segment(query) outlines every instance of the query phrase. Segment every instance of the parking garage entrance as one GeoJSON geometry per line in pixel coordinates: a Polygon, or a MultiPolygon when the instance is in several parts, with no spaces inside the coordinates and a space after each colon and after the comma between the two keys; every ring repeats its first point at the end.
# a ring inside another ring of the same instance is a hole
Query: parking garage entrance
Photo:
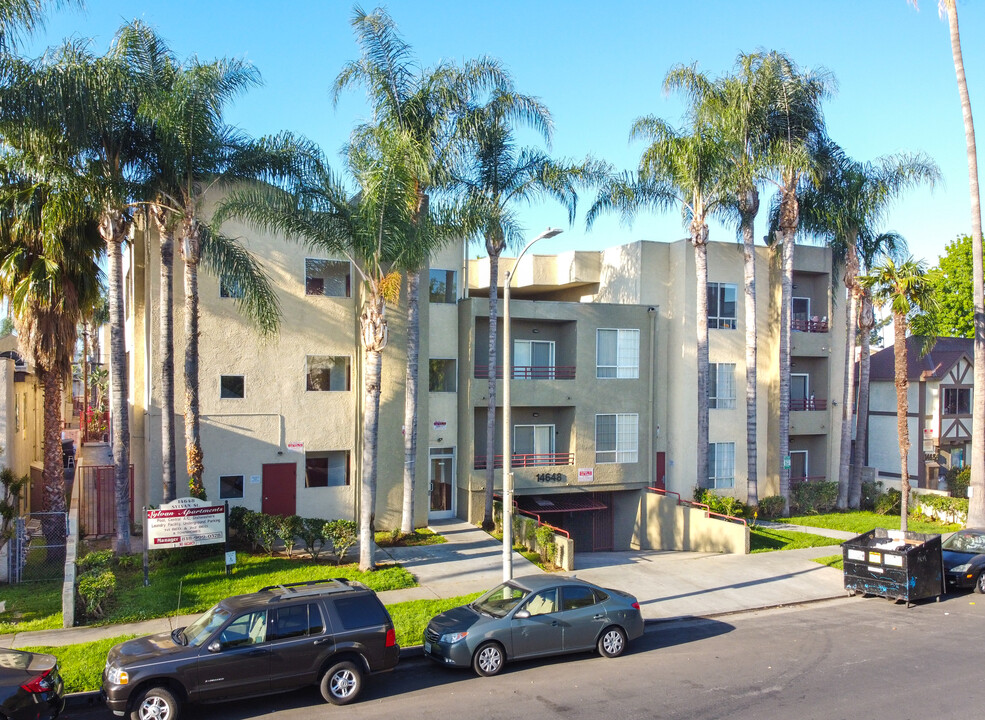
{"type": "Polygon", "coordinates": [[[537,517],[543,522],[568,531],[574,543],[576,552],[594,552],[611,551],[614,547],[613,514],[611,493],[607,492],[569,493],[530,495],[515,495],[516,506],[525,513],[537,517]]]}

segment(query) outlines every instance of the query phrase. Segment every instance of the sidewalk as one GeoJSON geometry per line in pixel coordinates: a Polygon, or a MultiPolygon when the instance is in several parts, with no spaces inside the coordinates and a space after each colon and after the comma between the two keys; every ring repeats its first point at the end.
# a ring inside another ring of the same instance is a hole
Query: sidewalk
{"type": "MultiPolygon", "coordinates": [[[[638,597],[645,621],[653,622],[687,617],[718,615],[844,597],[842,572],[812,562],[812,558],[840,553],[838,545],[820,548],[741,555],[663,551],[637,551],[575,554],[576,571],[568,574],[603,586],[624,590],[638,597]]],[[[463,521],[455,519],[431,522],[431,527],[448,541],[443,544],[404,548],[380,548],[377,560],[399,562],[418,578],[418,587],[382,592],[378,595],[385,604],[422,599],[448,598],[483,591],[496,585],[502,580],[502,545],[481,530],[463,521]]],[[[120,625],[74,628],[0,635],[0,647],[57,646],[88,642],[125,634],[153,634],[188,625],[197,614],[120,625]]],[[[544,572],[518,554],[513,552],[513,573],[515,577],[544,572]]],[[[855,535],[838,531],[773,524],[777,527],[845,539],[855,535]]]]}

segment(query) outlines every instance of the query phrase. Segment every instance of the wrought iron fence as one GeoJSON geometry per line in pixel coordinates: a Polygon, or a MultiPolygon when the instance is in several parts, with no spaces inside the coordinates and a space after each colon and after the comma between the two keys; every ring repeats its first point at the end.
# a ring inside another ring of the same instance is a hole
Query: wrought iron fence
{"type": "Polygon", "coordinates": [[[9,546],[7,555],[9,583],[16,583],[59,579],[63,578],[68,527],[67,512],[39,512],[25,515],[15,520],[12,537],[8,540],[9,546]]]}

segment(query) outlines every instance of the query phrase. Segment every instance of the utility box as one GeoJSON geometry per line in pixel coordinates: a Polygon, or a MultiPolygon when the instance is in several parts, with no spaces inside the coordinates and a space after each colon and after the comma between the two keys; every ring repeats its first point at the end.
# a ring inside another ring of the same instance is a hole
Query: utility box
{"type": "Polygon", "coordinates": [[[877,595],[906,602],[908,607],[914,601],[943,595],[945,591],[940,535],[877,528],[843,543],[844,586],[849,594],[877,595]]]}

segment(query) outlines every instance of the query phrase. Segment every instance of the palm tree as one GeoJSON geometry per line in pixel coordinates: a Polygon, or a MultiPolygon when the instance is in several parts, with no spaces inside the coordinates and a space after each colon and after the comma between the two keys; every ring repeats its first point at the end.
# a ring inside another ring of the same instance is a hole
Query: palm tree
{"type": "Polygon", "coordinates": [[[362,142],[361,136],[371,136],[380,128],[391,134],[402,133],[407,141],[401,145],[404,156],[391,161],[407,166],[413,178],[415,203],[411,226],[413,243],[406,250],[418,247],[416,261],[406,256],[408,299],[408,356],[405,391],[405,431],[404,492],[400,531],[406,535],[414,531],[414,492],[416,472],[420,335],[419,324],[419,292],[420,274],[430,256],[421,249],[438,246],[434,237],[426,237],[429,229],[447,235],[430,211],[431,193],[446,188],[450,180],[450,169],[462,141],[462,129],[457,123],[458,117],[477,92],[494,87],[509,88],[509,80],[496,61],[484,59],[469,62],[460,68],[447,62],[422,71],[417,70],[411,47],[400,36],[392,19],[382,8],[368,14],[356,5],[351,23],[361,50],[361,59],[346,64],[335,80],[333,91],[336,101],[342,91],[354,85],[364,86],[374,113],[374,122],[358,127],[353,134],[355,144],[362,142]]]}
{"type": "MultiPolygon", "coordinates": [[[[650,143],[642,155],[636,177],[613,178],[606,182],[586,218],[589,228],[601,212],[616,210],[621,213],[624,221],[630,221],[641,209],[661,210],[679,204],[683,217],[689,220],[688,228],[695,255],[696,281],[697,412],[696,479],[698,486],[704,487],[709,480],[708,459],[708,314],[707,269],[708,216],[723,211],[729,197],[724,181],[725,170],[732,148],[723,139],[720,131],[692,106],[690,114],[691,125],[681,134],[657,117],[649,116],[636,119],[631,132],[631,139],[644,139],[650,143]]],[[[676,87],[673,73],[664,81],[668,89],[676,87]]]]}
{"type": "MultiPolygon", "coordinates": [[[[551,119],[548,110],[534,98],[500,90],[494,92],[486,103],[472,108],[462,123],[470,126],[470,152],[456,173],[458,186],[463,189],[468,210],[475,218],[476,232],[483,237],[489,260],[489,343],[486,448],[487,453],[483,527],[489,529],[493,527],[494,461],[496,411],[499,260],[505,248],[522,246],[526,239],[514,215],[514,208],[517,204],[544,197],[554,198],[567,209],[569,222],[574,221],[577,199],[576,184],[593,172],[592,167],[554,160],[536,148],[518,148],[514,139],[515,126],[522,122],[539,129],[546,141],[550,139],[551,119]]],[[[503,428],[504,433],[511,432],[510,428],[503,428]]]]}
{"type": "MultiPolygon", "coordinates": [[[[801,226],[807,233],[828,238],[841,249],[844,259],[843,279],[849,295],[849,306],[846,321],[845,379],[843,388],[840,460],[838,480],[838,508],[845,509],[851,504],[850,481],[850,465],[852,441],[851,425],[853,417],[856,324],[864,290],[857,282],[861,255],[873,256],[882,252],[882,248],[872,246],[872,240],[882,238],[892,241],[896,236],[878,234],[873,228],[883,221],[891,205],[908,189],[924,181],[932,186],[941,176],[935,163],[924,155],[899,154],[879,158],[873,162],[862,163],[849,159],[838,148],[831,153],[834,162],[819,184],[807,189],[800,199],[801,226]]],[[[860,494],[856,494],[854,508],[860,499],[860,494]]]]}
{"type": "Polygon", "coordinates": [[[17,40],[22,36],[30,33],[44,26],[45,13],[49,7],[57,7],[68,4],[75,5],[82,4],[76,0],[0,0],[0,54],[15,49],[17,40]]]}
{"type": "Polygon", "coordinates": [[[907,531],[910,485],[909,481],[908,456],[910,446],[908,424],[908,364],[906,340],[909,318],[917,312],[932,313],[936,305],[933,295],[933,287],[928,277],[923,263],[909,258],[898,265],[891,259],[876,267],[872,273],[859,279],[860,283],[873,290],[875,300],[880,305],[889,304],[892,312],[894,329],[895,380],[897,398],[897,420],[901,469],[901,530],[907,531]]]}
{"type": "MultiPolygon", "coordinates": [[[[386,305],[398,299],[401,280],[399,271],[409,247],[418,241],[411,229],[416,210],[414,177],[407,167],[390,161],[408,148],[405,135],[376,130],[373,143],[363,142],[349,147],[346,166],[357,182],[356,193],[350,192],[339,176],[332,172],[322,154],[312,148],[308,165],[290,186],[290,192],[267,186],[235,191],[221,204],[216,217],[239,217],[260,230],[278,231],[308,246],[348,258],[360,277],[363,293],[359,335],[364,352],[363,377],[362,475],[360,484],[359,519],[360,566],[364,571],[375,568],[373,525],[376,503],[377,453],[382,356],[388,340],[386,305]]],[[[416,248],[409,256],[417,261],[416,248]]]]}

